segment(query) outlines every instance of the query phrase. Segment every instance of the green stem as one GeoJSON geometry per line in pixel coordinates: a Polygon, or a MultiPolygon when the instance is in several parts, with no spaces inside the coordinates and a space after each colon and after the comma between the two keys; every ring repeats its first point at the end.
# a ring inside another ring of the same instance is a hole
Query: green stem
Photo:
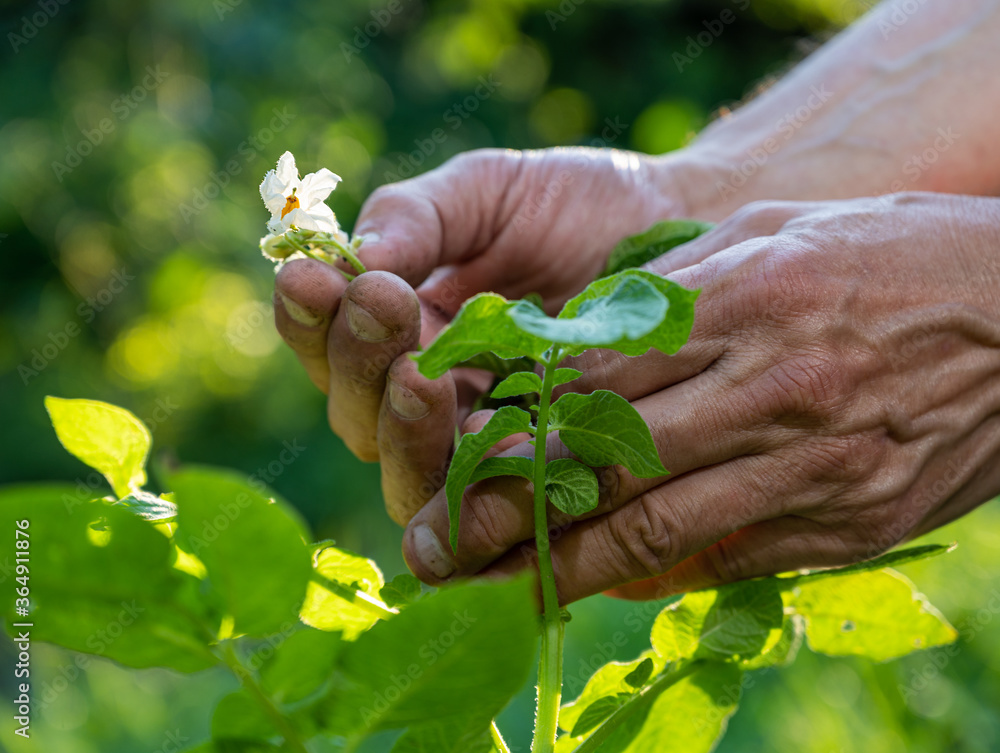
{"type": "Polygon", "coordinates": [[[236,654],[231,641],[224,641],[223,646],[223,660],[233,673],[270,719],[283,738],[287,747],[295,753],[308,753],[304,742],[288,720],[259,686],[252,674],[242,663],[236,654]]]}
{"type": "Polygon", "coordinates": [[[544,624],[542,634],[538,675],[537,706],[534,736],[531,749],[533,753],[552,753],[555,743],[562,682],[562,656],[564,624],[561,618],[551,557],[545,489],[546,445],[548,429],[548,416],[554,382],[554,371],[562,355],[555,345],[544,363],[544,371],[539,403],[535,437],[534,480],[534,519],[539,572],[542,590],[544,624]]]}
{"type": "Polygon", "coordinates": [[[510,750],[503,738],[494,719],[491,723],[490,731],[494,746],[499,753],[510,753],[510,750]]]}
{"type": "Polygon", "coordinates": [[[333,244],[337,249],[339,254],[350,263],[353,268],[360,274],[365,273],[367,269],[357,256],[352,249],[344,246],[338,242],[334,241],[333,244]]]}
{"type": "Polygon", "coordinates": [[[660,694],[670,687],[689,675],[703,664],[703,660],[695,660],[683,663],[671,670],[664,673],[652,683],[644,688],[600,725],[580,746],[575,749],[574,753],[595,753],[623,723],[627,722],[633,715],[653,701],[660,694]]]}

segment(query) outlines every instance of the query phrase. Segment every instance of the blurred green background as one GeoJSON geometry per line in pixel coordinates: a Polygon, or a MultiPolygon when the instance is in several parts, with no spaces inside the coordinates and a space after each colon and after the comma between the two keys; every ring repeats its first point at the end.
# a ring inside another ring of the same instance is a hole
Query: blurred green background
{"type": "MultiPolygon", "coordinates": [[[[525,148],[594,143],[609,120],[625,125],[614,146],[658,153],[682,146],[719,107],[731,106],[872,3],[852,0],[655,1],[425,0],[250,3],[239,0],[44,0],[0,5],[0,252],[9,270],[0,280],[0,483],[56,478],[76,481],[84,495],[101,486],[56,443],[41,402],[44,394],[104,399],[132,409],[151,426],[160,453],[260,474],[304,512],[317,535],[375,558],[390,576],[403,570],[398,531],[381,508],[377,467],[356,462],[325,426],[323,401],[274,332],[269,304],[274,272],[255,248],[267,217],[256,188],[281,151],[292,150],[303,173],[326,165],[345,178],[330,202],[348,229],[368,193],[382,183],[432,168],[459,151],[486,146],[525,148]],[[673,57],[728,8],[736,19],[680,71],[673,57]],[[268,469],[286,441],[306,448],[291,465],[268,469]],[[418,148],[440,127],[448,138],[422,155],[418,148]],[[482,77],[499,83],[494,92],[476,94],[482,77]]],[[[793,670],[759,675],[719,750],[817,753],[1000,750],[1000,510],[995,502],[930,538],[962,544],[954,555],[906,569],[963,633],[957,657],[939,651],[883,666],[802,655],[793,670]]],[[[0,748],[66,753],[174,752],[178,739],[199,740],[208,733],[209,703],[233,686],[222,674],[182,677],[159,671],[132,672],[97,658],[78,671],[74,655],[50,646],[35,647],[42,703],[30,743],[14,742],[9,722],[0,726],[0,748]]],[[[642,649],[656,608],[597,598],[575,608],[567,659],[567,696],[574,696],[593,667],[612,658],[629,659],[642,649]]],[[[516,750],[527,750],[533,696],[527,688],[500,719],[516,750]]],[[[0,657],[8,668],[11,645],[3,640],[0,657]]],[[[13,678],[5,671],[0,686],[9,695],[13,678]]]]}

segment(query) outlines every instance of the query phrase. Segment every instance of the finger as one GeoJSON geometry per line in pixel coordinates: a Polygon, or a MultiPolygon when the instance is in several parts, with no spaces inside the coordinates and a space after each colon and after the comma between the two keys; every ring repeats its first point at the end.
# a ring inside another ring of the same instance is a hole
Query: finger
{"type": "Polygon", "coordinates": [[[403,280],[388,272],[369,272],[358,277],[347,286],[342,303],[330,326],[328,344],[330,376],[328,398],[328,416],[330,425],[355,455],[366,461],[378,460],[377,426],[389,367],[401,355],[415,348],[419,340],[421,311],[415,293],[403,280]]]}
{"type": "MultiPolygon", "coordinates": [[[[551,534],[551,553],[560,603],[567,603],[638,580],[658,576],[669,571],[683,561],[743,528],[781,515],[788,501],[814,497],[820,490],[802,485],[776,494],[766,473],[774,466],[766,456],[747,456],[710,468],[701,469],[663,484],[605,515],[574,523],[551,534]]],[[[484,572],[489,575],[506,575],[534,566],[538,556],[533,544],[526,544],[511,552],[484,572]]]]}
{"type": "Polygon", "coordinates": [[[425,280],[435,268],[473,257],[489,246],[495,235],[494,220],[503,213],[506,188],[517,173],[522,156],[519,152],[496,150],[479,150],[452,159],[439,168],[416,178],[384,186],[375,191],[362,208],[355,231],[367,237],[358,255],[369,268],[392,271],[414,286],[425,280]]]}
{"type": "MultiPolygon", "coordinates": [[[[717,378],[708,375],[634,402],[634,406],[650,427],[659,454],[675,477],[745,455],[773,450],[785,442],[792,429],[771,424],[759,411],[749,387],[733,387],[726,402],[708,398],[724,390],[717,378]]],[[[440,542],[448,542],[449,522],[446,497],[440,492],[411,520],[409,529],[424,526],[428,529],[415,536],[410,529],[404,538],[404,555],[413,573],[431,583],[449,576],[474,574],[518,544],[534,537],[532,486],[523,480],[503,478],[484,480],[466,490],[461,509],[457,552],[448,552],[440,542]],[[446,570],[442,561],[450,566],[447,576],[440,574],[446,570]]],[[[663,483],[663,479],[638,479],[619,466],[598,470],[599,500],[597,508],[583,518],[597,516],[634,503],[634,499],[663,483]]],[[[548,437],[547,458],[571,456],[556,436],[548,437]]],[[[532,457],[533,447],[524,442],[503,454],[532,457]]],[[[550,509],[550,519],[559,524],[570,517],[550,509]]]]}
{"type": "Polygon", "coordinates": [[[342,275],[329,265],[312,259],[290,261],[280,269],[275,280],[274,310],[276,326],[284,341],[293,349],[313,383],[326,394],[329,387],[329,367],[327,357],[327,341],[329,328],[347,284],[342,275]]]}
{"type": "Polygon", "coordinates": [[[430,380],[420,374],[415,363],[407,353],[395,359],[387,372],[387,385],[379,417],[377,435],[383,493],[388,513],[395,522],[404,526],[444,484],[448,461],[451,453],[456,423],[456,399],[454,379],[447,373],[438,379],[430,380]]]}
{"type": "Polygon", "coordinates": [[[648,600],[699,589],[716,587],[727,583],[806,568],[823,568],[849,564],[857,559],[852,550],[830,527],[801,517],[785,516],[743,528],[683,561],[660,576],[630,583],[608,591],[608,595],[631,600],[648,600]]]}
{"type": "Polygon", "coordinates": [[[816,205],[811,203],[797,202],[763,201],[746,205],[711,230],[695,239],[673,249],[647,264],[645,268],[665,276],[675,271],[700,263],[715,253],[753,238],[772,236],[780,231],[787,222],[811,211],[816,205]]]}

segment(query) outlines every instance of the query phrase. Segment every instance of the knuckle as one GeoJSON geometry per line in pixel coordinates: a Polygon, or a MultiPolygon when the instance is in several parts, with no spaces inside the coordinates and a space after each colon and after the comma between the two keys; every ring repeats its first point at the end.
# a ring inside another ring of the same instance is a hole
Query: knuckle
{"type": "Polygon", "coordinates": [[[629,577],[659,576],[677,562],[679,528],[668,521],[663,507],[650,494],[644,494],[622,510],[624,514],[610,517],[609,532],[617,548],[627,560],[626,567],[629,577]]]}
{"type": "Polygon", "coordinates": [[[466,552],[482,556],[494,557],[506,551],[514,542],[510,541],[511,526],[505,514],[511,507],[494,482],[488,480],[474,486],[471,492],[467,492],[463,500],[459,542],[466,552]]]}
{"type": "Polygon", "coordinates": [[[794,421],[805,418],[809,424],[827,425],[836,419],[840,414],[851,388],[845,365],[831,355],[820,351],[814,351],[790,357],[779,362],[766,371],[759,386],[773,418],[794,421]]]}

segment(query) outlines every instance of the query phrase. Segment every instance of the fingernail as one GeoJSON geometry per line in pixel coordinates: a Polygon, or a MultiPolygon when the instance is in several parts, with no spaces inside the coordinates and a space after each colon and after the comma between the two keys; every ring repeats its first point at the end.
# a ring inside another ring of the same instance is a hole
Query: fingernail
{"type": "Polygon", "coordinates": [[[279,292],[283,304],[286,311],[291,318],[300,324],[310,327],[316,326],[322,322],[322,317],[318,317],[312,314],[298,303],[279,292]]]}
{"type": "Polygon", "coordinates": [[[388,384],[388,400],[390,407],[399,417],[409,420],[417,420],[429,414],[430,406],[416,395],[413,391],[399,384],[390,378],[388,384]]]}
{"type": "Polygon", "coordinates": [[[420,524],[412,531],[412,550],[418,561],[422,565],[439,579],[445,579],[452,575],[456,568],[453,560],[445,551],[441,543],[431,528],[426,524],[420,524]]]}
{"type": "Polygon", "coordinates": [[[370,342],[380,342],[386,340],[392,332],[352,299],[348,298],[345,303],[348,324],[355,337],[370,342]]]}

